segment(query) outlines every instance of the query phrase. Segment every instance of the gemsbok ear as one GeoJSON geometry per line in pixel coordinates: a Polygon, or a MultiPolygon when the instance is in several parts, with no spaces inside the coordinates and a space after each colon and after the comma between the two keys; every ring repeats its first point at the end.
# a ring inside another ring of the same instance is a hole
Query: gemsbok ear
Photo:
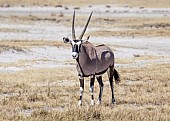
{"type": "Polygon", "coordinates": [[[87,42],[89,40],[90,36],[88,36],[86,40],[87,42]]]}
{"type": "Polygon", "coordinates": [[[63,42],[66,43],[70,43],[71,42],[69,38],[65,37],[63,37],[63,42]]]}
{"type": "Polygon", "coordinates": [[[90,37],[89,35],[85,40],[82,40],[83,43],[88,41],[90,37]]]}

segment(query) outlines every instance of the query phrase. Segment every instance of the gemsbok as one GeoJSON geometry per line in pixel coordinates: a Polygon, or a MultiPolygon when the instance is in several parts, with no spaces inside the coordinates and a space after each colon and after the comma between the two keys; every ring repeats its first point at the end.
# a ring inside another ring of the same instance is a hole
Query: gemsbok
{"type": "Polygon", "coordinates": [[[113,77],[114,75],[115,82],[118,83],[120,82],[120,78],[119,74],[114,67],[114,54],[112,50],[107,46],[103,44],[98,46],[95,46],[88,42],[89,37],[85,40],[82,39],[84,34],[86,30],[90,20],[93,12],[92,11],[85,26],[79,38],[77,40],[76,38],[74,26],[75,16],[75,12],[74,10],[72,25],[72,40],[66,37],[63,37],[63,38],[64,43],[70,43],[72,47],[72,56],[74,60],[75,58],[77,65],[77,70],[79,78],[80,84],[80,96],[79,103],[78,103],[81,107],[82,103],[82,99],[84,88],[84,77],[90,77],[90,85],[91,101],[91,105],[94,105],[94,98],[93,94],[94,90],[94,85],[95,77],[96,77],[99,84],[100,90],[98,100],[98,102],[96,103],[100,104],[101,102],[103,89],[104,85],[102,79],[102,75],[107,71],[111,88],[112,97],[112,101],[113,105],[115,102],[114,93],[113,81],[113,77]]]}

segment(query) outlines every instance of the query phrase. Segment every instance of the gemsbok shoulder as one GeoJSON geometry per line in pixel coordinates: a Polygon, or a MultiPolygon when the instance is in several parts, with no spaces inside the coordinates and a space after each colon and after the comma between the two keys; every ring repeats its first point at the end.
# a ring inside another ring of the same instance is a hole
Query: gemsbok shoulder
{"type": "Polygon", "coordinates": [[[102,80],[102,76],[106,71],[108,74],[108,76],[110,84],[112,97],[112,101],[113,105],[115,102],[114,91],[113,81],[113,77],[114,75],[115,82],[118,83],[120,82],[120,78],[119,74],[115,68],[114,67],[114,54],[112,50],[107,46],[103,44],[98,46],[95,46],[88,42],[89,37],[85,40],[82,39],[84,34],[86,30],[90,20],[93,12],[92,11],[85,26],[79,38],[77,40],[76,38],[74,26],[75,16],[75,12],[74,10],[72,25],[72,40],[66,37],[63,37],[64,44],[65,43],[70,43],[72,47],[72,56],[74,60],[75,58],[77,65],[77,70],[79,78],[80,84],[80,95],[79,104],[81,107],[82,103],[82,99],[84,88],[84,77],[90,77],[90,85],[91,101],[91,105],[94,105],[94,98],[93,94],[94,90],[94,85],[95,77],[96,77],[99,84],[100,90],[98,100],[98,102],[96,103],[100,104],[102,99],[102,94],[104,85],[102,80]]]}

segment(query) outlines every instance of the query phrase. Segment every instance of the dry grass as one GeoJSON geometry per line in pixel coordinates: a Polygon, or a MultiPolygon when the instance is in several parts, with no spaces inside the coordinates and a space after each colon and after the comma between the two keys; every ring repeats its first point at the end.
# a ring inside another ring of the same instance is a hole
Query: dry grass
{"type": "Polygon", "coordinates": [[[0,67],[5,67],[3,68],[10,67],[24,67],[28,65],[28,63],[29,63],[33,64],[34,62],[35,61],[21,60],[20,61],[14,62],[2,62],[0,63],[0,67]]]}
{"type": "Polygon", "coordinates": [[[117,18],[113,18],[109,17],[111,18],[94,18],[91,25],[89,26],[93,26],[97,27],[100,26],[100,29],[96,31],[88,32],[89,35],[94,36],[111,36],[132,37],[137,37],[141,36],[148,37],[154,37],[152,36],[159,37],[169,37],[170,35],[170,18],[154,18],[154,20],[151,18],[117,18]],[[108,30],[113,28],[117,28],[121,30],[108,30]]]}
{"type": "MultiPolygon", "coordinates": [[[[104,85],[103,101],[102,105],[91,107],[90,104],[89,82],[86,78],[85,87],[85,91],[83,97],[83,107],[77,107],[77,104],[79,96],[79,84],[77,74],[74,68],[48,68],[34,69],[15,72],[10,73],[6,72],[0,73],[0,120],[28,120],[32,121],[39,120],[62,120],[66,121],[83,120],[92,120],[133,121],[170,121],[170,93],[169,89],[170,85],[170,63],[164,64],[153,64],[151,63],[145,66],[133,68],[117,68],[121,76],[122,81],[119,85],[115,85],[115,96],[117,103],[115,106],[111,105],[111,93],[107,75],[104,75],[104,85]]],[[[89,27],[101,28],[97,31],[93,31],[86,33],[95,36],[99,35],[102,36],[128,36],[137,37],[142,36],[153,37],[158,36],[165,37],[169,37],[170,22],[170,18],[166,17],[160,18],[116,18],[108,17],[110,18],[96,17],[94,16],[91,21],[89,27]],[[119,28],[120,30],[112,30],[112,28],[119,28]]],[[[54,6],[58,7],[77,6],[77,7],[82,6],[101,4],[107,5],[116,3],[122,6],[153,7],[169,7],[170,5],[169,0],[145,0],[141,1],[137,0],[117,0],[113,1],[111,0],[101,1],[79,0],[74,1],[64,0],[63,1],[45,0],[1,0],[0,4],[8,4],[11,6],[18,6],[22,5],[27,6],[54,6]]],[[[29,41],[20,41],[16,40],[6,41],[0,41],[0,52],[11,50],[20,51],[29,50],[29,48],[35,47],[48,46],[65,47],[69,46],[62,42],[52,41],[41,41],[37,40],[29,41]]],[[[11,16],[11,22],[26,24],[31,24],[37,21],[48,21],[55,22],[70,27],[72,15],[67,17],[63,14],[53,14],[52,12],[51,16],[43,17],[32,16],[24,17],[11,16]]],[[[134,61],[162,59],[162,57],[152,56],[146,56],[134,55],[134,58],[120,58],[116,59],[116,63],[123,64],[132,64],[134,61]]],[[[31,61],[23,60],[18,62],[6,63],[0,63],[0,67],[8,67],[12,66],[21,67],[31,61]]],[[[87,18],[86,16],[76,16],[76,27],[83,27],[87,18]]],[[[0,32],[27,32],[27,30],[8,28],[0,28],[0,32]]],[[[99,91],[97,81],[95,83],[95,99],[96,101],[99,91]]],[[[124,47],[119,45],[115,45],[115,47],[124,47]]],[[[67,63],[73,64],[72,60],[67,63]]],[[[2,19],[6,20],[6,18],[0,18],[2,19]]]]}
{"type": "Polygon", "coordinates": [[[143,61],[147,60],[152,61],[153,60],[164,59],[165,57],[158,56],[144,55],[134,55],[134,57],[132,58],[129,57],[128,59],[128,57],[124,58],[116,58],[115,60],[116,64],[131,64],[137,61],[143,61]]]}
{"type": "Polygon", "coordinates": [[[2,28],[4,29],[0,28],[0,32],[26,32],[28,31],[24,30],[19,29],[18,31],[18,29],[8,28],[2,28]]]}
{"type": "Polygon", "coordinates": [[[110,36],[125,37],[154,37],[152,36],[159,37],[170,37],[170,29],[157,29],[147,30],[144,29],[140,30],[132,30],[116,31],[106,31],[108,30],[104,31],[99,31],[101,30],[97,31],[88,33],[92,36],[99,36],[97,35],[106,36],[110,36]]]}
{"type": "MultiPolygon", "coordinates": [[[[93,16],[89,24],[89,28],[92,27],[99,27],[99,29],[111,29],[115,28],[126,29],[169,29],[170,27],[170,18],[168,17],[155,17],[154,19],[152,18],[138,17],[134,17],[118,18],[110,16],[108,17],[104,16],[106,17],[93,16]]],[[[71,16],[55,17],[57,20],[58,21],[59,21],[64,25],[68,27],[71,27],[72,19],[72,14],[71,16]]],[[[75,21],[75,26],[78,27],[84,27],[85,23],[87,20],[87,16],[85,16],[77,15],[75,21]]]]}
{"type": "Polygon", "coordinates": [[[94,1],[88,0],[1,0],[0,3],[1,4],[9,4],[11,6],[22,6],[20,5],[25,6],[54,6],[58,7],[71,6],[86,6],[90,5],[103,4],[107,5],[112,4],[116,4],[125,6],[146,7],[167,7],[167,9],[170,5],[170,1],[168,0],[137,0],[106,0],[105,1],[99,0],[92,0],[94,1]]]}
{"type": "MultiPolygon", "coordinates": [[[[90,95],[88,89],[89,81],[86,81],[85,90],[83,100],[83,106],[80,108],[77,107],[78,98],[79,94],[79,85],[75,70],[75,68],[66,68],[46,69],[42,69],[30,70],[12,73],[1,73],[0,76],[0,102],[1,112],[0,116],[2,120],[109,120],[122,121],[131,120],[140,121],[144,120],[151,121],[157,120],[164,121],[169,121],[170,110],[169,106],[170,102],[169,96],[170,96],[169,88],[170,84],[170,66],[169,62],[168,64],[156,65],[151,65],[146,67],[138,68],[120,68],[117,70],[121,73],[122,82],[119,86],[115,86],[115,96],[117,100],[117,104],[114,106],[111,105],[111,99],[110,95],[111,95],[109,83],[106,75],[104,77],[105,86],[103,96],[103,104],[99,106],[90,107],[90,95]],[[31,110],[31,113],[26,114],[27,110],[31,110]]],[[[99,90],[97,82],[95,82],[95,100],[97,97],[99,90]]]]}
{"type": "Polygon", "coordinates": [[[5,41],[7,40],[3,41],[0,41],[0,45],[8,46],[12,46],[13,45],[15,47],[31,47],[46,46],[58,46],[56,47],[63,46],[68,46],[65,44],[61,41],[62,42],[58,41],[45,41],[41,40],[43,41],[37,40],[38,41],[34,40],[32,41],[24,40],[26,41],[22,40],[23,41],[15,40],[5,41]]]}
{"type": "Polygon", "coordinates": [[[38,41],[34,40],[32,41],[24,40],[26,41],[22,40],[23,41],[16,40],[12,40],[8,41],[4,40],[5,41],[0,41],[0,53],[4,51],[13,50],[20,52],[20,51],[29,50],[30,48],[37,47],[48,46],[63,47],[67,47],[70,45],[65,44],[61,41],[62,42],[58,41],[44,41],[36,40],[38,41]]]}
{"type": "MultiPolygon", "coordinates": [[[[73,1],[65,0],[20,0],[22,1],[14,0],[10,1],[12,0],[1,0],[0,4],[9,3],[7,4],[14,5],[24,5],[28,6],[26,5],[31,6],[58,6],[58,5],[62,6],[66,6],[70,5],[73,6],[71,5],[76,6],[81,6],[95,4],[101,4],[106,3],[101,0],[100,1],[94,0],[95,1],[86,0],[71,0],[73,1]]],[[[112,1],[111,0],[107,0],[108,4],[110,3],[111,5],[112,1]]]]}
{"type": "Polygon", "coordinates": [[[133,7],[143,7],[158,8],[165,8],[165,7],[169,8],[170,5],[170,1],[168,0],[116,0],[115,2],[116,4],[125,5],[133,7]]]}

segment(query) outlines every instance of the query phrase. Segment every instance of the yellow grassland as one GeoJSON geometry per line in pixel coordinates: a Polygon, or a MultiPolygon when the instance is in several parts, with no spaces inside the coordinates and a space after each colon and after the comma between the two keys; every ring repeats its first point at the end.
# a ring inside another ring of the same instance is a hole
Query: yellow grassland
{"type": "Polygon", "coordinates": [[[103,4],[108,5],[112,4],[113,5],[117,4],[121,6],[139,7],[156,7],[160,8],[163,7],[167,7],[167,9],[170,5],[170,1],[168,0],[113,0],[104,0],[106,1],[100,0],[92,0],[94,1],[88,0],[1,0],[0,3],[1,4],[9,4],[11,6],[22,6],[20,5],[29,6],[55,6],[59,5],[66,6],[83,6],[94,5],[98,5],[103,4]]]}
{"type": "MultiPolygon", "coordinates": [[[[130,67],[117,67],[117,69],[120,74],[122,82],[114,88],[115,92],[116,104],[114,105],[111,104],[111,92],[110,87],[106,73],[103,77],[104,81],[104,89],[102,103],[101,105],[90,106],[89,78],[85,78],[85,90],[83,96],[83,106],[79,107],[77,106],[79,95],[79,82],[76,70],[76,67],[48,68],[27,69],[25,70],[13,72],[0,72],[0,120],[7,121],[7,120],[48,121],[97,121],[148,121],[170,121],[170,63],[159,64],[153,63],[152,60],[166,59],[169,57],[148,55],[135,55],[131,58],[116,58],[116,64],[131,64],[137,61],[146,60],[150,60],[151,62],[143,66],[130,67]]],[[[88,30],[85,36],[104,36],[136,37],[170,37],[170,18],[168,17],[147,18],[143,17],[126,17],[128,18],[101,17],[93,16],[89,25],[89,27],[94,27],[98,29],[94,31],[88,30]]],[[[116,4],[121,6],[134,7],[170,8],[170,0],[104,0],[41,0],[0,0],[0,5],[8,4],[11,6],[54,6],[58,7],[77,6],[77,7],[93,5],[105,5],[107,6],[116,4]]],[[[11,50],[11,49],[20,52],[28,51],[33,47],[40,47],[44,46],[55,47],[63,47],[67,48],[69,45],[65,44],[61,41],[35,40],[2,40],[0,43],[0,53],[11,50]]],[[[0,21],[3,22],[7,20],[11,23],[30,24],[41,21],[56,22],[67,27],[71,27],[72,15],[68,16],[62,13],[52,13],[48,16],[35,16],[31,15],[23,17],[23,16],[0,17],[0,21]]],[[[14,62],[6,62],[0,63],[0,67],[24,67],[28,64],[33,64],[38,61],[51,61],[49,60],[21,60],[14,62]]],[[[29,32],[25,29],[4,27],[0,27],[0,32],[29,32]]],[[[83,27],[88,16],[76,16],[76,27],[83,27]]],[[[99,86],[96,80],[95,82],[94,95],[96,102],[99,92],[99,86]]],[[[119,45],[110,45],[115,52],[117,48],[135,48],[135,47],[119,45]]],[[[75,66],[75,61],[64,61],[75,66]]]]}
{"type": "MultiPolygon", "coordinates": [[[[108,82],[107,75],[104,75],[104,83],[105,83],[103,95],[103,101],[102,105],[98,106],[91,107],[90,102],[89,83],[88,78],[86,78],[85,85],[85,91],[83,97],[83,105],[81,108],[77,107],[78,98],[79,92],[79,84],[77,75],[74,68],[38,69],[28,70],[19,72],[9,73],[0,73],[0,105],[1,113],[0,115],[2,120],[39,120],[43,119],[48,120],[111,120],[120,121],[131,120],[140,121],[145,120],[149,121],[158,120],[168,121],[170,118],[169,116],[170,112],[169,104],[170,102],[169,96],[170,96],[169,90],[170,82],[170,67],[168,62],[167,64],[151,65],[146,67],[134,68],[119,68],[118,71],[120,72],[122,81],[119,85],[115,85],[115,95],[117,103],[113,107],[111,104],[111,96],[110,87],[108,82]],[[32,110],[31,116],[26,116],[24,113],[25,110],[32,110]],[[6,94],[12,96],[3,96],[6,94]]],[[[95,99],[96,101],[99,91],[99,87],[97,82],[95,82],[95,99]]]]}
{"type": "Polygon", "coordinates": [[[31,40],[33,41],[29,40],[31,41],[24,40],[26,41],[22,40],[23,41],[17,40],[11,40],[9,41],[4,40],[0,41],[0,52],[7,51],[11,49],[13,50],[20,51],[29,50],[30,48],[37,47],[47,46],[62,47],[68,47],[68,45],[63,43],[61,40],[61,42],[59,41],[51,41],[31,40]]]}

